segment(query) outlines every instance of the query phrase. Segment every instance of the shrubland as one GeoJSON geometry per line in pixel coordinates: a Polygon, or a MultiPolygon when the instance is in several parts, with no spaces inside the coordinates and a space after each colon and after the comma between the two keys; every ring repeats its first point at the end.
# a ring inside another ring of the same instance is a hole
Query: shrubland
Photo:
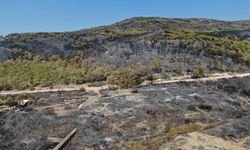
{"type": "MultiPolygon", "coordinates": [[[[77,56],[71,59],[62,59],[56,56],[52,56],[47,60],[34,56],[34,57],[28,53],[21,57],[11,60],[7,60],[0,63],[0,90],[11,90],[16,89],[21,90],[28,89],[33,90],[37,87],[48,87],[53,88],[53,86],[61,85],[78,84],[90,83],[102,81],[107,81],[108,84],[112,85],[116,85],[122,88],[130,88],[134,89],[144,81],[148,80],[152,82],[154,79],[153,74],[161,74],[165,76],[170,74],[167,74],[161,69],[166,65],[161,58],[157,58],[153,59],[150,63],[143,65],[134,65],[121,68],[114,65],[98,64],[82,59],[77,56]]],[[[172,70],[175,75],[182,75],[183,71],[181,61],[175,60],[171,66],[172,70]]],[[[193,72],[193,76],[196,78],[204,76],[203,68],[199,68],[193,72]]]]}
{"type": "Polygon", "coordinates": [[[38,86],[43,87],[49,87],[57,85],[80,84],[102,80],[106,80],[109,73],[113,70],[114,66],[108,65],[97,65],[93,63],[87,61],[81,60],[76,61],[75,59],[65,60],[59,58],[55,59],[51,58],[50,60],[8,60],[0,63],[0,90],[8,90],[17,89],[21,90],[38,86]]]}
{"type": "Polygon", "coordinates": [[[155,59],[150,63],[144,66],[136,65],[124,68],[117,68],[116,66],[112,65],[97,64],[92,62],[75,57],[71,59],[62,59],[56,56],[52,56],[47,60],[36,57],[38,56],[31,57],[33,56],[28,53],[14,60],[7,60],[0,63],[0,90],[11,90],[16,89],[20,90],[29,89],[34,89],[34,87],[51,87],[58,85],[79,84],[88,83],[92,83],[98,81],[106,81],[112,85],[117,85],[121,88],[134,88],[147,78],[149,74],[156,72],[160,72],[161,70],[162,63],[160,59],[155,59]]]}

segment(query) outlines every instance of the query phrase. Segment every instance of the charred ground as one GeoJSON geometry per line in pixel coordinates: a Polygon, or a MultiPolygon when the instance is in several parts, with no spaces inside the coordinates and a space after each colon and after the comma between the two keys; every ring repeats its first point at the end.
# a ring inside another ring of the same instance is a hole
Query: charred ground
{"type": "MultiPolygon", "coordinates": [[[[200,128],[194,130],[200,131],[206,134],[226,139],[235,143],[250,135],[250,124],[249,120],[250,106],[249,104],[250,78],[236,78],[234,79],[223,79],[216,82],[206,82],[178,83],[144,86],[138,88],[138,93],[132,93],[127,90],[119,90],[111,91],[107,89],[101,90],[100,93],[74,91],[66,92],[39,93],[35,95],[40,99],[37,102],[24,108],[17,110],[2,112],[1,115],[0,133],[1,149],[19,149],[20,145],[24,149],[45,149],[52,148],[55,144],[48,141],[47,137],[63,137],[73,129],[77,127],[78,131],[74,137],[68,144],[65,149],[80,149],[84,148],[95,149],[121,149],[122,147],[126,149],[157,149],[171,145],[170,129],[185,125],[190,126],[183,129],[193,131],[193,125],[197,124],[200,128]]],[[[243,143],[239,148],[249,148],[247,143],[243,143]]]]}
{"type": "Polygon", "coordinates": [[[249,40],[250,21],[224,21],[209,19],[178,19],[147,17],[135,17],[137,18],[128,19],[111,25],[71,32],[59,33],[34,33],[12,34],[6,36],[0,39],[0,60],[13,59],[23,56],[25,52],[30,52],[33,57],[38,56],[44,58],[48,58],[52,56],[58,56],[62,58],[71,58],[76,56],[100,63],[109,64],[115,64],[121,66],[127,66],[133,64],[143,64],[148,62],[155,57],[160,57],[168,63],[178,58],[182,63],[190,65],[201,63],[206,66],[215,63],[220,62],[225,66],[238,68],[236,64],[249,63],[249,49],[250,45],[249,40]]]}
{"type": "Polygon", "coordinates": [[[224,21],[208,19],[178,19],[137,17],[106,26],[72,32],[58,33],[34,33],[12,34],[0,38],[0,90],[27,89],[34,90],[41,87],[53,88],[58,85],[81,84],[88,82],[103,81],[125,88],[133,88],[134,91],[118,89],[114,86],[109,89],[105,88],[99,91],[87,91],[83,88],[79,91],[49,92],[37,93],[28,97],[18,95],[0,96],[0,149],[46,149],[53,148],[56,144],[47,138],[52,137],[64,138],[74,127],[79,129],[70,142],[66,145],[65,149],[127,149],[131,150],[160,149],[187,149],[188,145],[192,149],[217,149],[222,148],[226,149],[228,145],[238,149],[249,149],[250,123],[250,104],[249,99],[250,93],[250,78],[246,77],[204,82],[198,79],[196,81],[143,86],[135,87],[145,80],[164,79],[176,76],[195,74],[194,78],[204,77],[206,73],[223,72],[249,72],[250,54],[250,30],[250,21],[224,21]],[[18,106],[19,99],[25,100],[30,98],[33,100],[26,105],[18,106]],[[189,142],[192,138],[197,142],[209,139],[210,146],[203,142],[194,144],[189,142]],[[6,104],[11,105],[16,107],[5,107],[6,104]]]}

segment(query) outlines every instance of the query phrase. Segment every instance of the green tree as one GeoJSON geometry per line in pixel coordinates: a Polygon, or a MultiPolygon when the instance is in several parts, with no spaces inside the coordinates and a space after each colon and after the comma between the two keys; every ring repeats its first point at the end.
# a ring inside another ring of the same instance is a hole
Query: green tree
{"type": "Polygon", "coordinates": [[[128,88],[135,88],[137,86],[143,81],[140,75],[134,70],[130,68],[126,68],[128,69],[119,69],[111,74],[112,75],[108,76],[107,83],[111,85],[116,85],[120,87],[121,88],[127,89],[128,88]]]}

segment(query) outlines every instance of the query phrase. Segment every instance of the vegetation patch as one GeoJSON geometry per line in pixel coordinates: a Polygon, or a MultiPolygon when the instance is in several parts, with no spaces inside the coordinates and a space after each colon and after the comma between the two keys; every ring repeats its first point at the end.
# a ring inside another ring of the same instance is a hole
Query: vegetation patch
{"type": "Polygon", "coordinates": [[[205,74],[204,69],[202,65],[198,65],[196,69],[192,72],[191,78],[195,79],[200,78],[206,77],[205,76],[205,74]]]}
{"type": "Polygon", "coordinates": [[[206,103],[202,103],[198,105],[199,109],[208,110],[212,110],[213,106],[211,103],[205,102],[206,103]]]}
{"type": "Polygon", "coordinates": [[[18,101],[11,97],[8,97],[0,100],[0,105],[14,106],[18,105],[18,101]]]}
{"type": "Polygon", "coordinates": [[[28,93],[26,94],[21,94],[16,96],[15,100],[19,101],[20,100],[29,100],[34,101],[38,100],[38,97],[33,94],[28,93]]]}
{"type": "Polygon", "coordinates": [[[185,49],[190,51],[191,52],[197,50],[200,52],[204,52],[206,55],[217,56],[222,56],[229,57],[233,59],[238,62],[245,63],[247,64],[250,63],[250,44],[249,40],[240,40],[232,39],[225,37],[219,37],[213,36],[208,33],[200,33],[188,30],[176,29],[172,29],[170,30],[166,30],[165,33],[166,34],[154,36],[147,39],[156,42],[164,41],[167,42],[171,40],[181,40],[181,41],[178,46],[182,49],[185,49]]]}
{"type": "Polygon", "coordinates": [[[114,85],[118,85],[121,88],[135,88],[137,86],[143,81],[141,76],[140,75],[136,70],[129,68],[127,69],[119,69],[111,74],[108,78],[108,84],[114,85]]]}
{"type": "Polygon", "coordinates": [[[83,60],[79,56],[69,59],[62,59],[57,56],[52,56],[47,59],[43,59],[38,56],[34,56],[30,52],[23,53],[23,55],[14,60],[7,60],[0,63],[0,91],[6,91],[16,89],[20,90],[29,89],[33,90],[37,87],[52,87],[59,85],[79,84],[90,83],[96,83],[89,86],[95,85],[99,83],[103,84],[102,81],[106,81],[108,78],[108,83],[112,85],[117,85],[121,88],[134,88],[147,78],[149,74],[161,72],[161,68],[163,64],[162,60],[158,59],[154,59],[149,63],[142,66],[137,65],[124,68],[119,68],[115,65],[111,65],[97,64],[89,61],[83,60]]]}
{"type": "Polygon", "coordinates": [[[126,145],[124,149],[127,150],[157,150],[166,142],[166,138],[165,137],[157,136],[158,137],[151,138],[147,140],[140,141],[129,144],[126,145]]]}
{"type": "Polygon", "coordinates": [[[86,92],[86,89],[83,87],[82,86],[79,90],[83,92],[86,92]]]}
{"type": "Polygon", "coordinates": [[[179,135],[188,134],[188,133],[202,130],[202,126],[197,124],[188,124],[184,125],[176,127],[170,129],[167,134],[167,138],[168,140],[172,140],[179,135]]]}
{"type": "Polygon", "coordinates": [[[15,96],[17,97],[8,96],[4,98],[3,97],[0,101],[0,105],[15,106],[19,105],[19,102],[23,100],[36,101],[38,100],[38,97],[33,94],[32,94],[26,93],[28,94],[22,94],[15,96]]]}
{"type": "Polygon", "coordinates": [[[93,63],[87,61],[81,60],[75,58],[70,60],[66,59],[64,60],[59,58],[55,58],[48,60],[42,60],[34,58],[31,60],[22,59],[12,60],[8,60],[0,63],[0,90],[9,90],[16,89],[20,90],[27,89],[31,89],[38,86],[41,87],[52,87],[56,85],[80,84],[88,82],[92,82],[102,80],[106,80],[108,74],[112,71],[114,67],[110,65],[97,65],[93,63]]]}

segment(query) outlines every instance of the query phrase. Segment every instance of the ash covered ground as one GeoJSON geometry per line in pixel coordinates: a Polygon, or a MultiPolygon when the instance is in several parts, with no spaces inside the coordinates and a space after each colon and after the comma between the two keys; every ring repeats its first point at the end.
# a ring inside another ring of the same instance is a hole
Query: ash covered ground
{"type": "Polygon", "coordinates": [[[63,138],[75,128],[78,128],[77,132],[64,148],[65,150],[86,149],[173,149],[177,147],[176,141],[171,140],[166,137],[167,133],[173,128],[187,124],[191,124],[196,123],[202,126],[202,130],[198,131],[204,135],[213,136],[238,144],[239,149],[249,149],[250,141],[246,139],[250,136],[250,77],[242,78],[224,79],[213,82],[174,83],[144,86],[139,87],[137,93],[132,93],[127,90],[113,90],[103,89],[99,93],[75,91],[65,92],[57,92],[37,93],[36,96],[40,98],[37,102],[23,108],[15,109],[1,112],[0,119],[0,149],[4,150],[17,149],[35,150],[34,149],[44,150],[52,148],[57,144],[48,140],[48,137],[56,137],[63,138]]]}

